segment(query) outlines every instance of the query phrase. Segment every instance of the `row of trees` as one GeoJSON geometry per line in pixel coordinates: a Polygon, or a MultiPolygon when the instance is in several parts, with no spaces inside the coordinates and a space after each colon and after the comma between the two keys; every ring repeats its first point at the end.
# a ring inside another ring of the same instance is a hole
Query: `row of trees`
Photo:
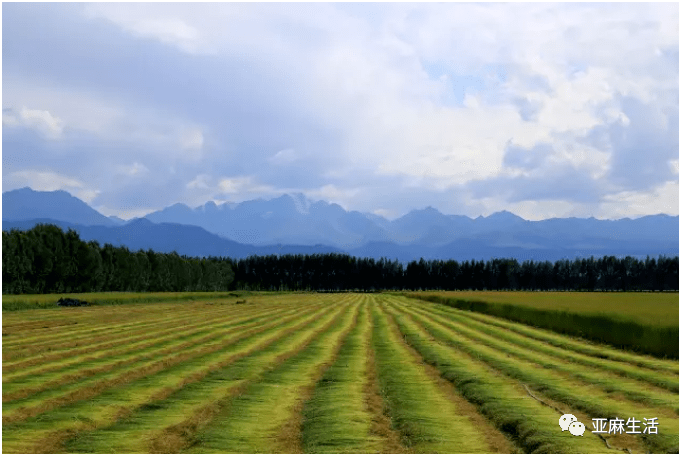
{"type": "Polygon", "coordinates": [[[427,290],[431,289],[452,290],[580,290],[589,291],[678,290],[679,278],[679,259],[663,257],[640,260],[631,257],[621,258],[606,256],[599,259],[595,258],[537,262],[528,260],[521,263],[514,259],[494,259],[486,261],[424,260],[409,262],[406,267],[396,260],[364,258],[357,258],[342,254],[327,254],[323,255],[296,255],[251,257],[236,262],[236,286],[243,289],[264,290],[392,290],[427,290]]]}
{"type": "Polygon", "coordinates": [[[134,253],[125,247],[115,247],[108,243],[102,247],[96,241],[84,242],[73,229],[65,233],[55,225],[38,225],[30,230],[24,231],[13,230],[2,233],[2,252],[3,294],[88,292],[111,291],[221,291],[229,289],[233,282],[234,276],[231,260],[221,258],[195,258],[181,257],[175,253],[167,254],[140,250],[134,253]]]}
{"type": "Polygon", "coordinates": [[[197,258],[139,250],[131,253],[127,248],[82,241],[74,230],[64,232],[55,225],[38,225],[31,230],[3,232],[3,294],[121,291],[220,291],[235,289],[282,291],[287,290],[308,290],[312,291],[434,289],[463,290],[678,290],[678,257],[640,260],[632,257],[618,258],[611,256],[583,259],[520,263],[514,259],[496,259],[485,261],[423,260],[410,262],[405,266],[397,260],[358,258],[343,254],[259,256],[234,261],[228,258],[197,258]]]}

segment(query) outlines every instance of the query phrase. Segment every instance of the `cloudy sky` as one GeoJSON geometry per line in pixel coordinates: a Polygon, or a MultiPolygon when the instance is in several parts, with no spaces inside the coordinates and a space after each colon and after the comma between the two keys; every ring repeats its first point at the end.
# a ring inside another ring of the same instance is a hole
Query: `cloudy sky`
{"type": "Polygon", "coordinates": [[[565,4],[457,4],[299,4],[273,3],[145,4],[137,3],[53,4],[2,3],[2,191],[28,186],[38,190],[66,190],[105,214],[130,218],[179,202],[191,205],[272,197],[294,192],[340,204],[344,208],[394,217],[431,205],[444,213],[479,216],[505,209],[531,220],[566,216],[616,218],[679,212],[679,3],[565,4]]]}

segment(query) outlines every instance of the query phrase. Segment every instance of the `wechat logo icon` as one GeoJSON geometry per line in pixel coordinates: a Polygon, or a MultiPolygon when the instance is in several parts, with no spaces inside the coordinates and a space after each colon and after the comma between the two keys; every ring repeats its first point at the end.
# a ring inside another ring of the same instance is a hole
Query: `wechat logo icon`
{"type": "Polygon", "coordinates": [[[575,436],[582,436],[585,431],[585,425],[577,420],[576,416],[569,414],[565,414],[560,417],[559,421],[559,425],[562,431],[569,430],[570,433],[575,436]]]}

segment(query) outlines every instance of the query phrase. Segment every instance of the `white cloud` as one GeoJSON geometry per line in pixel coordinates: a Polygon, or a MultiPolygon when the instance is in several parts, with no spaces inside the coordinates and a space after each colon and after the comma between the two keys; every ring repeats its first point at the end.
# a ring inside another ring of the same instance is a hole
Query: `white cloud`
{"type": "Polygon", "coordinates": [[[488,216],[496,212],[504,210],[509,211],[527,220],[537,221],[549,218],[582,217],[591,215],[588,210],[584,211],[584,205],[577,204],[573,202],[561,200],[522,201],[509,204],[494,198],[483,198],[475,202],[483,207],[481,215],[488,216]]]}
{"type": "Polygon", "coordinates": [[[181,136],[181,145],[183,149],[188,150],[198,151],[203,148],[204,140],[203,132],[198,128],[192,128],[184,131],[181,136]]]}
{"type": "Polygon", "coordinates": [[[284,149],[279,151],[268,159],[269,162],[275,165],[282,165],[289,164],[296,161],[300,158],[294,149],[290,148],[284,149]]]}
{"type": "Polygon", "coordinates": [[[117,173],[127,175],[133,177],[141,177],[147,174],[150,170],[145,166],[137,162],[132,163],[134,164],[128,165],[119,165],[117,168],[117,173]]]}
{"type": "Polygon", "coordinates": [[[599,207],[599,215],[605,218],[613,218],[632,217],[663,213],[671,215],[679,215],[679,181],[670,181],[662,184],[650,191],[644,192],[627,191],[605,196],[599,207]]]}
{"type": "Polygon", "coordinates": [[[161,42],[179,47],[183,51],[190,53],[199,53],[206,52],[206,44],[199,29],[187,23],[182,13],[186,10],[187,6],[179,5],[166,5],[160,10],[157,5],[140,3],[127,5],[123,9],[114,4],[97,3],[85,5],[85,14],[91,18],[104,18],[120,26],[127,31],[139,37],[155,39],[161,42]]]}
{"type": "Polygon", "coordinates": [[[60,118],[53,116],[48,110],[32,109],[23,106],[16,113],[12,108],[7,109],[3,108],[3,126],[10,126],[8,127],[21,126],[34,129],[50,139],[58,139],[62,136],[63,128],[63,122],[60,118]]]}
{"type": "Polygon", "coordinates": [[[100,213],[108,217],[112,216],[116,216],[124,220],[129,220],[133,218],[138,218],[143,217],[148,214],[156,211],[162,208],[157,207],[133,208],[128,207],[122,208],[113,209],[109,207],[102,205],[92,207],[100,213]]]}
{"type": "Polygon", "coordinates": [[[160,109],[125,98],[125,94],[114,95],[56,85],[52,86],[28,78],[20,79],[15,76],[9,76],[3,80],[3,125],[11,126],[18,125],[31,126],[50,138],[68,139],[72,135],[89,134],[104,142],[124,142],[137,144],[143,150],[152,155],[162,152],[165,157],[169,155],[182,160],[195,160],[200,159],[204,144],[203,128],[188,119],[164,112],[160,109]],[[28,105],[39,105],[46,108],[41,110],[24,108],[28,105]]]}
{"type": "Polygon", "coordinates": [[[380,209],[373,210],[372,213],[381,217],[388,219],[392,219],[396,218],[398,214],[394,211],[389,209],[378,208],[380,209]]]}
{"type": "Polygon", "coordinates": [[[195,179],[189,182],[186,187],[189,189],[208,189],[209,187],[210,176],[206,174],[200,174],[202,175],[197,175],[195,179]]]}
{"type": "MultiPolygon", "coordinates": [[[[104,144],[124,140],[175,170],[195,199],[203,191],[234,195],[237,199],[290,191],[266,179],[290,183],[302,167],[312,164],[318,180],[302,191],[311,196],[363,205],[385,189],[371,180],[400,182],[399,192],[429,195],[462,188],[474,181],[490,181],[478,187],[490,200],[465,201],[465,196],[454,194],[458,206],[524,211],[530,217],[550,216],[596,210],[582,202],[612,192],[599,211],[638,211],[644,194],[656,201],[673,196],[665,190],[629,194],[631,175],[621,171],[631,161],[617,158],[637,155],[637,147],[624,150],[631,140],[669,133],[666,125],[678,122],[678,4],[528,4],[524,3],[386,4],[85,4],[84,8],[92,24],[103,18],[139,40],[140,47],[151,59],[158,46],[148,46],[151,39],[179,49],[158,58],[170,74],[210,93],[210,99],[189,98],[196,106],[170,93],[165,99],[159,86],[147,100],[112,86],[85,90],[77,82],[49,85],[39,74],[35,80],[11,73],[3,80],[3,123],[8,126],[34,122],[33,127],[63,139],[77,131],[93,133],[104,144]],[[574,197],[550,194],[539,202],[540,185],[567,174],[579,182],[602,181],[574,197]],[[509,144],[529,151],[548,143],[552,149],[536,164],[515,167],[503,160],[509,144]],[[511,204],[489,188],[498,178],[526,178],[521,200],[511,204]],[[639,107],[624,109],[623,97],[638,100],[652,114],[636,117],[639,107]],[[622,134],[620,143],[607,134],[615,125],[622,134]],[[359,194],[356,175],[368,176],[359,194]],[[37,107],[23,118],[18,114],[24,106],[37,107]],[[215,176],[241,175],[211,181],[205,171],[215,176]],[[597,141],[590,136],[598,128],[605,131],[597,141]]],[[[383,198],[380,209],[393,212],[405,202],[383,198]]],[[[160,169],[146,156],[138,158],[154,170],[160,169]]],[[[137,73],[141,88],[154,83],[137,73]]],[[[678,159],[670,165],[678,178],[678,159]]],[[[659,162],[669,162],[668,151],[659,162]]]]}
{"type": "Polygon", "coordinates": [[[225,194],[256,195],[269,194],[276,192],[274,188],[268,185],[259,184],[253,176],[238,176],[240,177],[222,178],[219,182],[217,187],[219,191],[225,194]]]}
{"type": "Polygon", "coordinates": [[[346,208],[351,207],[350,202],[360,194],[361,190],[360,188],[340,188],[332,184],[328,184],[316,189],[310,189],[303,192],[310,198],[323,200],[336,203],[346,208]]]}

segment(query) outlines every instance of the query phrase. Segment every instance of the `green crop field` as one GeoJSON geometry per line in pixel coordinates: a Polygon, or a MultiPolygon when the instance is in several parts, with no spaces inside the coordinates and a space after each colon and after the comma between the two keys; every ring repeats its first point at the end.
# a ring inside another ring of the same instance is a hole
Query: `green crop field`
{"type": "Polygon", "coordinates": [[[448,292],[427,292],[419,294],[445,296],[449,298],[505,304],[511,304],[545,310],[554,310],[592,315],[605,315],[615,318],[655,326],[667,326],[671,324],[678,326],[679,318],[679,292],[671,292],[656,293],[650,292],[513,292],[481,291],[450,291],[448,292]]]}
{"type": "MultiPolygon", "coordinates": [[[[305,293],[232,295],[204,294],[119,296],[119,304],[87,307],[27,309],[17,297],[2,297],[25,311],[3,311],[3,452],[8,453],[508,453],[679,453],[679,362],[618,349],[489,315],[393,294],[323,294],[305,293]],[[644,420],[655,418],[658,424],[642,433],[593,433],[592,419],[640,419],[639,432],[644,430],[644,420]],[[587,427],[583,436],[575,436],[559,427],[560,416],[570,412],[587,427]]],[[[114,298],[102,295],[90,297],[102,304],[111,304],[114,298]]],[[[50,301],[26,300],[44,308],[50,301]]]]}
{"type": "Polygon", "coordinates": [[[410,297],[445,304],[452,307],[500,317],[529,325],[579,337],[620,348],[672,359],[679,359],[679,293],[592,293],[558,292],[419,292],[405,294],[410,297]]]}

